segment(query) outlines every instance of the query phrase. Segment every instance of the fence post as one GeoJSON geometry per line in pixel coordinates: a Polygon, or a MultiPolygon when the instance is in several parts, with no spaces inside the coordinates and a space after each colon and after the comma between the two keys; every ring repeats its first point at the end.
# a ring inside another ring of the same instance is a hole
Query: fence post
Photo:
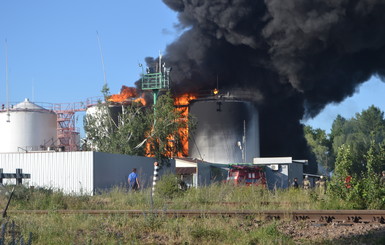
{"type": "Polygon", "coordinates": [[[22,183],[22,169],[16,169],[16,183],[17,185],[21,185],[22,183]]]}
{"type": "Polygon", "coordinates": [[[158,180],[159,162],[158,164],[158,162],[154,162],[154,172],[153,179],[152,192],[152,196],[154,196],[155,192],[156,181],[158,180]]]}

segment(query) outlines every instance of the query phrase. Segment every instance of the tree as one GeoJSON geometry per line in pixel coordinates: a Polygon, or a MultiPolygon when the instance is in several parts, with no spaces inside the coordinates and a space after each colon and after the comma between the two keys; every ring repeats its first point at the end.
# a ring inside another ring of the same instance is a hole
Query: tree
{"type": "Polygon", "coordinates": [[[385,125],[384,114],[377,108],[371,105],[368,109],[356,114],[355,118],[347,120],[338,115],[333,124],[331,138],[333,141],[333,150],[336,155],[336,164],[334,174],[330,186],[330,194],[339,197],[348,202],[351,208],[384,208],[385,204],[385,188],[380,185],[380,171],[384,170],[385,158],[385,125]],[[350,180],[347,184],[347,176],[350,180]]]}
{"type": "Polygon", "coordinates": [[[352,159],[353,163],[352,168],[353,172],[359,175],[362,173],[366,172],[366,161],[365,156],[374,141],[373,146],[379,149],[379,145],[385,140],[385,125],[384,114],[381,110],[374,106],[368,107],[368,109],[356,114],[354,118],[347,120],[339,115],[333,123],[330,138],[332,142],[332,154],[335,158],[339,148],[343,145],[349,145],[351,149],[352,159]]]}
{"type": "Polygon", "coordinates": [[[338,178],[347,178],[345,177],[350,176],[354,175],[353,166],[353,162],[354,160],[350,145],[342,145],[339,149],[337,153],[337,157],[336,159],[334,175],[338,178]]]}
{"type": "Polygon", "coordinates": [[[384,165],[385,165],[385,144],[383,143],[378,146],[376,144],[374,140],[371,141],[370,147],[368,151],[365,155],[366,163],[366,171],[369,176],[379,176],[379,174],[382,170],[384,165]]]}
{"type": "Polygon", "coordinates": [[[169,157],[175,156],[182,149],[182,143],[188,139],[188,136],[184,129],[189,127],[190,131],[194,128],[194,120],[191,118],[183,118],[180,112],[176,110],[170,93],[165,94],[160,96],[154,110],[154,107],[145,107],[140,103],[133,102],[128,105],[120,105],[119,109],[117,113],[111,110],[118,107],[112,107],[109,101],[108,87],[104,87],[103,92],[106,102],[98,104],[93,113],[86,115],[84,122],[84,126],[86,134],[87,147],[94,150],[104,152],[134,155],[155,157],[162,163],[166,163],[169,157]]]}
{"type": "Polygon", "coordinates": [[[385,188],[380,185],[380,173],[384,166],[385,154],[385,144],[376,145],[375,141],[372,141],[368,150],[364,156],[367,162],[365,170],[358,175],[354,169],[354,157],[349,145],[342,145],[339,149],[337,153],[336,168],[330,185],[329,192],[332,196],[345,200],[354,209],[358,208],[383,209],[385,206],[385,188]]]}
{"type": "Polygon", "coordinates": [[[331,143],[325,131],[320,129],[314,129],[310,126],[305,126],[304,129],[305,137],[309,146],[310,146],[311,150],[315,156],[317,163],[321,164],[328,172],[334,169],[334,162],[332,158],[330,157],[331,155],[331,143]]]}
{"type": "Polygon", "coordinates": [[[351,147],[348,145],[341,145],[337,152],[337,159],[336,157],[335,167],[332,179],[329,185],[328,192],[333,196],[345,200],[349,200],[351,197],[351,192],[352,184],[356,181],[356,176],[352,176],[352,164],[353,156],[351,151],[351,147]]]}
{"type": "Polygon", "coordinates": [[[153,113],[148,114],[148,118],[153,122],[153,124],[150,130],[146,132],[146,138],[142,141],[141,146],[145,143],[147,144],[149,155],[154,156],[164,162],[169,158],[179,155],[183,150],[183,144],[188,141],[189,136],[188,132],[192,132],[195,128],[196,122],[189,114],[187,117],[183,116],[181,111],[175,109],[174,101],[169,92],[167,94],[160,96],[158,100],[153,113]]]}

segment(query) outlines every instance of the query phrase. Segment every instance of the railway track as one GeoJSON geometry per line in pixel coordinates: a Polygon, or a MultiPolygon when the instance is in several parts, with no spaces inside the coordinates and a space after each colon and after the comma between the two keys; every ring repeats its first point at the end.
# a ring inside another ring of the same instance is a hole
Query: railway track
{"type": "Polygon", "coordinates": [[[120,215],[135,216],[154,215],[178,218],[185,217],[200,217],[202,218],[215,216],[224,217],[247,217],[254,218],[258,220],[282,220],[305,221],[320,223],[344,223],[348,224],[357,223],[385,223],[385,210],[304,210],[286,211],[282,210],[266,211],[244,210],[219,211],[217,210],[53,210],[9,210],[7,215],[11,216],[24,214],[31,215],[43,215],[55,213],[64,215],[75,214],[102,215],[120,215]]]}
{"type": "MultiPolygon", "coordinates": [[[[237,206],[254,205],[267,206],[271,205],[280,206],[290,206],[303,205],[310,204],[310,202],[282,202],[266,201],[262,201],[260,202],[210,202],[204,203],[202,204],[212,205],[231,206],[237,206]]],[[[167,202],[165,203],[170,205],[175,204],[175,202],[167,202]]],[[[179,204],[186,205],[191,205],[191,203],[181,203],[179,204]]]]}

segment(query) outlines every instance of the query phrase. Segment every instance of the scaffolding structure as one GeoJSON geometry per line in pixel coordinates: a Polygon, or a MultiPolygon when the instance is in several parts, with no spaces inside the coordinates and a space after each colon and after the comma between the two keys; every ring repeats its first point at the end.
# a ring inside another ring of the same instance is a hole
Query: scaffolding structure
{"type": "Polygon", "coordinates": [[[79,111],[86,111],[87,107],[86,103],[80,102],[74,103],[58,103],[53,105],[53,109],[57,116],[57,127],[58,149],[62,151],[75,151],[79,150],[79,130],[76,129],[75,113],[79,111]]]}

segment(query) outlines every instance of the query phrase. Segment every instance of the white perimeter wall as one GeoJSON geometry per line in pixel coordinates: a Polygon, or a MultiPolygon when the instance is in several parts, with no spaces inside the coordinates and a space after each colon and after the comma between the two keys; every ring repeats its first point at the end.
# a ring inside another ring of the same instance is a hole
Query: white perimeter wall
{"type": "MultiPolygon", "coordinates": [[[[0,168],[2,168],[4,173],[15,173],[17,168],[21,168],[24,174],[31,174],[31,178],[22,180],[25,184],[31,186],[58,189],[66,193],[81,194],[94,194],[97,190],[108,189],[117,186],[122,186],[127,184],[127,178],[133,167],[137,168],[137,172],[143,188],[151,186],[152,182],[154,167],[154,159],[152,158],[125,155],[86,151],[78,152],[41,152],[19,153],[0,153],[0,168]]],[[[163,167],[159,172],[160,175],[167,173],[175,173],[175,161],[170,159],[170,167],[163,167]]],[[[4,179],[3,184],[14,184],[15,180],[4,179]]]]}
{"type": "MultiPolygon", "coordinates": [[[[2,168],[4,173],[15,173],[17,168],[21,168],[24,173],[32,174],[30,179],[25,179],[22,181],[30,186],[59,189],[66,193],[81,193],[90,194],[93,190],[93,152],[41,152],[37,153],[4,153],[0,154],[0,168],[2,168]]],[[[15,180],[10,181],[4,178],[3,183],[15,183],[15,180]]]]}

